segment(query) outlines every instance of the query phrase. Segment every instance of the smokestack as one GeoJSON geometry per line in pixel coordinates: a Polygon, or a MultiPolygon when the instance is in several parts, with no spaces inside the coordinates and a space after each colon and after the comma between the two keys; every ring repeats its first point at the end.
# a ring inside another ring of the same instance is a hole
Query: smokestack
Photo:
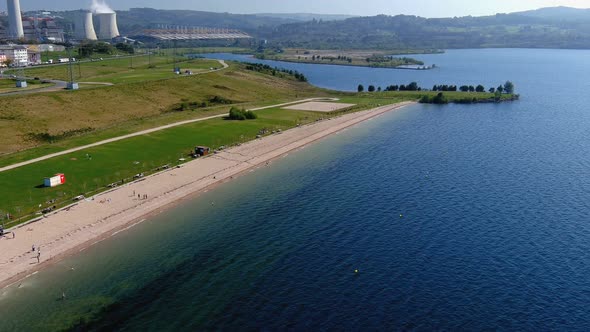
{"type": "Polygon", "coordinates": [[[97,36],[94,28],[93,21],[93,16],[91,12],[87,12],[81,11],[76,19],[75,34],[77,39],[84,40],[97,40],[97,36]]]}
{"type": "Polygon", "coordinates": [[[7,7],[9,23],[9,37],[13,39],[19,39],[24,38],[24,34],[19,0],[7,0],[7,7]]]}
{"type": "Polygon", "coordinates": [[[105,40],[114,38],[120,35],[118,30],[116,18],[116,13],[97,13],[99,20],[100,27],[99,32],[99,38],[105,40]]]}

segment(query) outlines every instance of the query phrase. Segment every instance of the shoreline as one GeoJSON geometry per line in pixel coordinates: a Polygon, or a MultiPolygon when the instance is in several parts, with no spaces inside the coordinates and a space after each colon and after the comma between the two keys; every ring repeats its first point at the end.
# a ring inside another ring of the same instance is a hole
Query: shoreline
{"type": "Polygon", "coordinates": [[[435,69],[429,65],[423,65],[426,69],[410,68],[405,68],[400,66],[406,66],[408,65],[390,66],[376,66],[356,64],[346,63],[327,63],[314,61],[308,60],[310,61],[289,59],[280,58],[282,59],[268,58],[257,58],[254,54],[252,59],[282,62],[292,63],[320,65],[337,66],[357,67],[364,68],[389,69],[406,70],[430,70],[435,69]]]}
{"type": "Polygon", "coordinates": [[[414,102],[403,102],[363,111],[345,114],[335,118],[324,120],[251,141],[210,156],[192,161],[179,168],[170,169],[147,177],[143,179],[95,196],[63,210],[47,216],[37,222],[12,229],[16,239],[0,238],[0,290],[9,287],[70,256],[137,225],[151,217],[174,207],[187,199],[191,199],[254,168],[259,167],[292,151],[301,148],[340,131],[383,114],[416,103],[414,102]],[[41,259],[37,264],[37,254],[31,251],[33,245],[41,248],[41,259]]]}

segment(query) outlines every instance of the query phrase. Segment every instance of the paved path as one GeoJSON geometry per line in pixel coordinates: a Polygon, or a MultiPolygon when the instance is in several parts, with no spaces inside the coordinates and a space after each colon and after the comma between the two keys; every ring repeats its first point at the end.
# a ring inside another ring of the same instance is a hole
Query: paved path
{"type": "MultiPolygon", "coordinates": [[[[0,168],[0,172],[6,171],[55,157],[65,155],[74,152],[110,143],[126,139],[151,133],[179,126],[227,116],[227,113],[201,118],[182,121],[141,131],[134,133],[113,138],[82,146],[55,153],[47,155],[23,162],[7,166],[0,168]]],[[[253,111],[266,109],[285,106],[295,104],[313,101],[327,100],[334,101],[339,100],[336,98],[310,98],[291,102],[250,109],[253,111]]],[[[225,66],[228,66],[224,63],[225,66]]]]}

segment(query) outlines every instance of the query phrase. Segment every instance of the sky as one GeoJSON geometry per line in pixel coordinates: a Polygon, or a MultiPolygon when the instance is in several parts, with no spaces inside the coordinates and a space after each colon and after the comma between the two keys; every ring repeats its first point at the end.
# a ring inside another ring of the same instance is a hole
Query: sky
{"type": "MultiPolygon", "coordinates": [[[[158,0],[105,0],[116,10],[125,10],[131,7],[145,7],[161,9],[186,9],[208,11],[238,13],[307,13],[330,14],[342,14],[366,16],[381,14],[391,15],[404,14],[429,17],[478,16],[512,12],[546,7],[565,6],[580,8],[590,8],[590,0],[492,0],[488,1],[474,0],[372,0],[368,3],[357,0],[299,0],[295,1],[255,0],[246,1],[242,0],[170,0],[166,1],[158,0]]],[[[91,0],[20,0],[22,11],[39,9],[56,10],[89,8],[91,0]]],[[[0,0],[0,10],[6,10],[6,0],[0,0]]]]}

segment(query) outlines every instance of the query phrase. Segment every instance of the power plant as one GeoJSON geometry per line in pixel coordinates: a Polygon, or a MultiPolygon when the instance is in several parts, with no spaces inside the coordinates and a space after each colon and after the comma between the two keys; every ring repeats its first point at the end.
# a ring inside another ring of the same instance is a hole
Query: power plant
{"type": "Polygon", "coordinates": [[[75,23],[75,38],[82,40],[97,40],[97,36],[94,27],[93,20],[93,16],[91,12],[84,11],[80,11],[80,13],[77,17],[75,23]]]}
{"type": "Polygon", "coordinates": [[[120,34],[118,29],[116,17],[116,12],[110,13],[97,13],[99,20],[99,32],[98,37],[102,40],[109,40],[113,38],[118,37],[120,34]]]}
{"type": "Polygon", "coordinates": [[[8,36],[12,39],[19,39],[24,38],[24,33],[21,15],[20,4],[19,0],[7,0],[7,7],[9,23],[9,32],[8,36]]]}

